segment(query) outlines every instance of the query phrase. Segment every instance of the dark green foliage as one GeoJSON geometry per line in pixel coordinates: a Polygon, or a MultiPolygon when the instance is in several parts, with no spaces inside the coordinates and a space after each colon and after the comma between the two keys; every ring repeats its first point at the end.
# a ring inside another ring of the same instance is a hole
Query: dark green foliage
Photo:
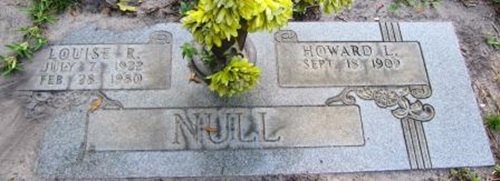
{"type": "Polygon", "coordinates": [[[180,3],[180,14],[183,16],[185,16],[187,12],[193,9],[194,9],[194,8],[198,2],[197,0],[181,0],[180,3]]]}
{"type": "Polygon", "coordinates": [[[23,27],[19,30],[24,33],[24,38],[31,46],[32,44],[31,50],[36,51],[38,50],[46,44],[48,43],[48,39],[42,35],[42,33],[41,29],[37,26],[34,26],[30,27],[23,27]]]}
{"type": "Polygon", "coordinates": [[[198,53],[196,49],[197,48],[195,48],[189,43],[185,43],[181,46],[182,52],[183,59],[184,58],[188,57],[186,58],[191,59],[192,59],[194,55],[197,55],[198,53]]]}
{"type": "Polygon", "coordinates": [[[492,173],[492,177],[494,177],[490,180],[500,180],[500,165],[496,164],[494,167],[494,171],[492,173]]]}
{"type": "Polygon", "coordinates": [[[1,58],[0,67],[3,71],[2,75],[9,75],[14,72],[22,69],[21,65],[19,61],[23,58],[31,59],[33,56],[33,52],[38,50],[48,43],[48,40],[43,34],[42,28],[44,24],[49,23],[55,21],[54,15],[61,12],[65,10],[72,5],[76,3],[76,0],[33,0],[32,6],[26,10],[27,11],[35,24],[33,26],[23,27],[18,30],[24,33],[24,41],[17,43],[13,43],[6,46],[13,51],[16,55],[2,56],[0,55],[1,58]]]}
{"type": "Polygon", "coordinates": [[[13,73],[14,72],[22,70],[22,66],[20,65],[18,65],[18,61],[16,57],[14,56],[4,57],[0,55],[0,58],[2,65],[1,64],[2,70],[2,76],[9,75],[13,73]]]}
{"type": "Polygon", "coordinates": [[[210,51],[208,51],[204,49],[201,52],[201,58],[205,65],[208,65],[209,68],[214,71],[216,67],[216,63],[214,54],[210,51]]]}
{"type": "Polygon", "coordinates": [[[496,114],[497,115],[489,115],[485,117],[486,121],[487,127],[491,129],[491,130],[495,130],[496,131],[500,130],[500,115],[496,114]]]}
{"type": "Polygon", "coordinates": [[[434,7],[440,4],[440,0],[393,0],[393,4],[392,2],[389,6],[389,9],[394,12],[397,12],[398,10],[401,6],[405,6],[413,8],[422,9],[429,6],[434,7]]]}
{"type": "Polygon", "coordinates": [[[26,58],[31,59],[33,57],[33,53],[30,48],[28,42],[25,42],[21,43],[15,43],[7,45],[6,46],[13,51],[17,53],[16,54],[22,58],[26,58]]]}
{"type": "Polygon", "coordinates": [[[353,2],[353,0],[338,0],[334,1],[328,0],[293,0],[294,4],[293,9],[294,13],[302,16],[306,13],[309,8],[320,7],[324,10],[324,12],[328,14],[331,13],[340,11],[343,8],[347,8],[351,6],[353,2]]]}
{"type": "Polygon", "coordinates": [[[182,55],[184,59],[192,60],[195,57],[193,56],[198,56],[202,61],[205,65],[206,65],[212,70],[214,70],[216,65],[215,58],[214,54],[210,51],[208,51],[205,49],[198,50],[189,43],[184,43],[181,47],[182,51],[182,55]]]}
{"type": "Polygon", "coordinates": [[[450,172],[449,180],[452,181],[482,181],[481,177],[479,177],[477,173],[474,172],[467,168],[463,168],[461,169],[451,169],[450,172]]]}
{"type": "Polygon", "coordinates": [[[500,47],[500,40],[494,37],[489,37],[486,39],[486,43],[490,46],[496,49],[499,49],[500,47]]]}
{"type": "Polygon", "coordinates": [[[34,22],[39,24],[48,23],[55,21],[54,14],[59,13],[65,10],[71,5],[75,3],[75,0],[33,0],[33,4],[35,5],[28,9],[28,11],[32,18],[34,22]]]}

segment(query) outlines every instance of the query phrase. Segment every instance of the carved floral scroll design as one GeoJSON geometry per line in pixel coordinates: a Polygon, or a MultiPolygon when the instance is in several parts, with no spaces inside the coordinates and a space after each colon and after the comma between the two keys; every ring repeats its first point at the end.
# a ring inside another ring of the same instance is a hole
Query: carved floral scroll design
{"type": "Polygon", "coordinates": [[[410,119],[424,122],[432,120],[435,115],[435,109],[431,104],[422,103],[421,99],[425,99],[431,96],[432,92],[429,86],[411,86],[409,87],[374,87],[352,88],[346,88],[339,94],[326,100],[326,104],[328,106],[337,104],[352,105],[356,104],[356,96],[363,100],[374,101],[379,108],[390,109],[393,116],[398,119],[410,119]],[[411,101],[410,97],[414,97],[415,101],[411,101]]]}
{"type": "Polygon", "coordinates": [[[122,109],[123,107],[121,102],[110,98],[102,91],[58,91],[54,92],[34,91],[24,95],[25,99],[26,110],[25,115],[29,118],[40,118],[46,115],[47,110],[68,110],[75,107],[87,104],[101,96],[103,100],[102,106],[99,108],[106,109],[122,109]]]}
{"type": "Polygon", "coordinates": [[[26,111],[25,113],[27,118],[40,118],[46,115],[47,110],[52,109],[58,109],[67,110],[73,107],[81,105],[86,103],[93,97],[97,94],[95,92],[81,91],[62,91],[52,92],[34,91],[24,95],[25,99],[26,111]]]}

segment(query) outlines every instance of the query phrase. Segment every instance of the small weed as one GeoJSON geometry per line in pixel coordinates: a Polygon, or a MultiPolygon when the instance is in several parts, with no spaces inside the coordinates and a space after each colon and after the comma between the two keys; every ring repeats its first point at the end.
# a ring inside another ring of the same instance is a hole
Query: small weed
{"type": "Polygon", "coordinates": [[[208,51],[204,49],[200,50],[198,50],[189,43],[184,43],[181,47],[182,51],[182,55],[184,59],[192,60],[195,55],[199,56],[203,63],[209,66],[210,69],[215,69],[216,64],[215,60],[214,55],[211,51],[208,51]]]}
{"type": "Polygon", "coordinates": [[[215,55],[210,51],[206,51],[208,50],[203,49],[201,53],[201,58],[204,63],[204,64],[208,65],[210,69],[214,70],[216,67],[217,69],[216,65],[217,67],[216,61],[214,57],[215,55]]]}
{"type": "Polygon", "coordinates": [[[452,181],[482,181],[481,177],[478,176],[478,174],[471,170],[467,168],[463,168],[461,169],[451,169],[450,172],[449,180],[452,181]]]}
{"type": "Polygon", "coordinates": [[[28,42],[25,42],[21,43],[15,43],[7,45],[6,46],[13,51],[22,58],[26,58],[31,59],[33,57],[33,53],[30,48],[28,42]]]}
{"type": "Polygon", "coordinates": [[[490,180],[500,180],[500,165],[496,164],[494,167],[494,169],[491,175],[492,175],[492,179],[490,180]]]}
{"type": "Polygon", "coordinates": [[[12,56],[6,57],[0,56],[0,60],[2,60],[2,64],[3,70],[2,76],[9,75],[17,71],[21,71],[22,70],[22,66],[20,65],[18,65],[18,61],[16,56],[12,56]]]}
{"type": "Polygon", "coordinates": [[[494,114],[496,115],[489,115],[485,117],[487,126],[489,129],[497,131],[500,130],[500,115],[498,114],[494,114]]]}
{"type": "Polygon", "coordinates": [[[182,51],[182,55],[184,59],[185,58],[187,57],[188,59],[192,59],[194,55],[197,55],[197,49],[193,47],[190,43],[184,43],[181,47],[182,51]]]}
{"type": "Polygon", "coordinates": [[[393,11],[391,12],[396,12],[398,11],[400,7],[405,6],[417,9],[423,9],[426,7],[435,7],[439,5],[440,1],[441,0],[393,0],[393,1],[389,6],[389,10],[393,11]]]}
{"type": "Polygon", "coordinates": [[[1,75],[9,75],[16,71],[23,70],[19,61],[24,58],[31,59],[33,56],[33,52],[38,50],[48,43],[48,39],[43,35],[43,31],[42,27],[47,23],[55,22],[54,14],[62,12],[72,5],[76,3],[76,0],[32,0],[32,6],[26,10],[33,21],[35,25],[20,28],[19,31],[24,34],[24,40],[20,42],[7,45],[5,45],[15,53],[14,55],[4,56],[0,55],[0,69],[3,71],[1,75]]]}
{"type": "Polygon", "coordinates": [[[490,46],[496,49],[499,49],[500,47],[500,40],[494,37],[493,37],[489,36],[491,37],[486,38],[486,43],[490,46]]]}
{"type": "Polygon", "coordinates": [[[196,1],[198,0],[181,0],[180,3],[180,13],[182,16],[186,16],[186,13],[190,10],[194,8],[198,2],[196,1]]]}

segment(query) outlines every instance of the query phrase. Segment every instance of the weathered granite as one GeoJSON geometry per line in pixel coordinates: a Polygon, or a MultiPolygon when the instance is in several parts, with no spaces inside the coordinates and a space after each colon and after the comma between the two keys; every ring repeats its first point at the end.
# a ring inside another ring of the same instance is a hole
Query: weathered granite
{"type": "MultiPolygon", "coordinates": [[[[326,42],[418,42],[425,65],[418,64],[424,70],[416,71],[421,78],[416,84],[362,85],[340,85],[284,87],[279,84],[276,34],[256,33],[249,36],[256,48],[257,56],[256,64],[262,68],[262,80],[256,89],[239,98],[222,99],[202,85],[189,83],[186,78],[189,71],[186,61],[181,58],[180,45],[191,40],[189,33],[178,24],[160,24],[142,29],[123,32],[99,30],[92,26],[73,32],[58,44],[147,44],[151,34],[160,31],[172,33],[172,51],[171,66],[160,62],[157,66],[172,67],[168,73],[171,77],[170,88],[152,90],[145,86],[140,90],[105,90],[64,94],[54,93],[42,97],[45,104],[65,105],[70,110],[61,110],[46,134],[40,153],[39,174],[48,178],[125,178],[250,175],[372,171],[441,168],[463,166],[482,166],[494,164],[485,132],[453,27],[450,23],[292,23],[285,29],[295,34],[295,41],[303,43],[326,42]],[[243,144],[234,143],[239,137],[232,137],[232,141],[222,146],[216,146],[209,135],[226,132],[245,132],[242,140],[251,140],[243,144]],[[263,115],[271,115],[268,123],[281,123],[264,129],[275,130],[272,134],[259,134],[263,124],[253,122],[263,115]],[[182,128],[180,146],[173,143],[156,145],[147,141],[156,140],[160,142],[171,139],[177,134],[163,132],[182,128]],[[90,101],[99,97],[104,100],[100,110],[89,112],[90,101]],[[236,128],[239,114],[248,120],[241,129],[236,128]],[[225,129],[221,128],[223,120],[232,120],[233,125],[225,129]],[[135,134],[143,133],[139,137],[119,136],[126,133],[135,134]],[[343,113],[335,113],[339,109],[357,108],[343,113]],[[175,119],[172,114],[176,111],[185,117],[175,119]],[[196,115],[205,115],[204,121],[197,121],[196,115]],[[294,124],[287,124],[280,118],[288,118],[294,124]],[[279,136],[285,140],[289,137],[298,137],[281,143],[279,136]],[[261,140],[271,140],[276,142],[266,143],[261,140]],[[345,140],[335,136],[347,136],[345,140]]],[[[403,56],[401,63],[406,63],[403,56]]]]}
{"type": "Polygon", "coordinates": [[[89,115],[86,147],[88,151],[130,151],[134,150],[151,151],[200,150],[238,149],[291,148],[349,146],[362,146],[364,142],[361,119],[358,106],[334,106],[328,107],[322,106],[320,107],[273,107],[237,108],[205,109],[207,108],[132,110],[111,110],[99,111],[89,115]]]}

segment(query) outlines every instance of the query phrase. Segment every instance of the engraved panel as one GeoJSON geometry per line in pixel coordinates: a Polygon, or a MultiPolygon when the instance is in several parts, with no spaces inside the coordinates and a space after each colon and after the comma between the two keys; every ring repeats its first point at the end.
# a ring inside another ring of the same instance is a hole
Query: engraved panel
{"type": "Polygon", "coordinates": [[[167,32],[156,32],[151,35],[150,43],[144,44],[108,44],[62,45],[50,46],[36,55],[32,65],[27,66],[27,71],[31,74],[29,80],[19,89],[24,90],[89,90],[102,89],[106,90],[121,89],[166,89],[170,88],[171,60],[172,49],[171,38],[171,34],[167,32]]]}
{"type": "Polygon", "coordinates": [[[277,51],[279,82],[280,86],[285,87],[317,87],[340,86],[381,86],[428,85],[428,79],[420,46],[418,42],[276,42],[277,51]]]}
{"type": "Polygon", "coordinates": [[[87,150],[98,151],[140,150],[144,151],[163,150],[183,150],[224,149],[230,148],[235,149],[298,147],[364,146],[364,139],[359,107],[355,106],[334,106],[330,107],[292,107],[248,108],[228,108],[212,109],[208,108],[192,109],[155,109],[103,110],[90,114],[88,119],[87,150]]]}

